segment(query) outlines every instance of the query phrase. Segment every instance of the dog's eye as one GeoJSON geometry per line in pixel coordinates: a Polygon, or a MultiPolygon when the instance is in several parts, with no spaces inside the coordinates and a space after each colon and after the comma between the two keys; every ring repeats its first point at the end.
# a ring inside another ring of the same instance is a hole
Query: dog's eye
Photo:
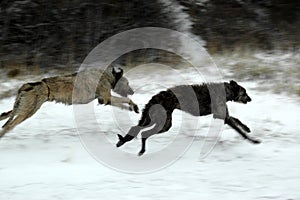
{"type": "Polygon", "coordinates": [[[246,94],[246,91],[241,89],[239,92],[239,95],[242,96],[246,94]]]}

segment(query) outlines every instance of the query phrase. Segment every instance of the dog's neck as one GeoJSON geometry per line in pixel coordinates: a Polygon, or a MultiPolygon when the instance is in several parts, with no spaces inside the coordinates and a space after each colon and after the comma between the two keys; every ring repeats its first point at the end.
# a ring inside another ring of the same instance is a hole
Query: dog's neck
{"type": "Polygon", "coordinates": [[[116,80],[114,76],[110,70],[104,70],[106,71],[102,72],[106,74],[106,78],[107,78],[110,84],[112,89],[115,88],[116,84],[118,80],[116,80]]]}
{"type": "Polygon", "coordinates": [[[116,85],[118,80],[114,79],[112,83],[111,82],[112,89],[114,89],[116,85]]]}
{"type": "Polygon", "coordinates": [[[225,88],[226,96],[226,101],[230,101],[234,100],[234,94],[232,88],[232,86],[228,83],[225,82],[224,84],[225,88]]]}
{"type": "Polygon", "coordinates": [[[116,77],[113,75],[112,74],[113,78],[111,84],[113,90],[118,82],[122,77],[116,77]]]}

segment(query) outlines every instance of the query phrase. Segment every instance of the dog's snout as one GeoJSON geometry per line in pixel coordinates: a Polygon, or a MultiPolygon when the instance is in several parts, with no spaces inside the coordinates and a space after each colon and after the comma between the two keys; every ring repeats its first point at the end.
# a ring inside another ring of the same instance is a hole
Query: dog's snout
{"type": "Polygon", "coordinates": [[[248,95],[248,100],[247,98],[248,102],[249,102],[253,101],[252,100],[248,95]]]}
{"type": "Polygon", "coordinates": [[[133,95],[134,93],[134,91],[130,88],[128,92],[129,95],[133,95]]]}

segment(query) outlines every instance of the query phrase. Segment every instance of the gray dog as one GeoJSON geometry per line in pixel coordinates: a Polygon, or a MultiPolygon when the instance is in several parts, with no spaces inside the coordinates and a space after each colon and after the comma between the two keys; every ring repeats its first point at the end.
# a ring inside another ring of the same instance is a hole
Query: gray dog
{"type": "Polygon", "coordinates": [[[127,79],[123,75],[123,70],[119,68],[119,71],[116,71],[115,68],[105,70],[91,69],[69,75],[46,78],[38,82],[24,84],[18,91],[13,110],[0,114],[0,120],[9,118],[7,122],[1,127],[3,128],[0,132],[0,138],[7,132],[13,129],[17,125],[33,115],[41,106],[44,102],[53,101],[63,103],[67,105],[76,104],[85,104],[97,99],[100,104],[116,106],[124,109],[133,110],[138,114],[138,107],[131,99],[127,98],[128,95],[132,95],[134,93],[127,79]],[[111,90],[121,95],[122,97],[111,96],[111,90]],[[129,105],[127,108],[124,103],[129,105]]]}

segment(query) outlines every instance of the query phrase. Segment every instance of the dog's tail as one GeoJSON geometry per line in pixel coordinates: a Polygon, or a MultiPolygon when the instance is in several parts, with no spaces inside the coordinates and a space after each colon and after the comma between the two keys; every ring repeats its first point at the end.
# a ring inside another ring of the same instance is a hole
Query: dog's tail
{"type": "Polygon", "coordinates": [[[11,111],[5,112],[0,115],[0,121],[5,119],[11,116],[9,115],[12,113],[12,109],[11,111]]]}
{"type": "Polygon", "coordinates": [[[159,93],[153,96],[145,106],[142,112],[141,118],[138,123],[138,126],[146,126],[150,124],[151,123],[151,119],[149,115],[149,112],[152,106],[156,104],[159,104],[160,100],[160,97],[162,92],[159,93]]]}
{"type": "Polygon", "coordinates": [[[151,123],[151,119],[149,111],[150,111],[153,105],[159,104],[167,110],[172,111],[175,109],[175,103],[171,103],[175,100],[173,99],[177,100],[175,95],[169,90],[165,91],[162,91],[152,97],[149,102],[145,105],[144,109],[143,109],[141,118],[139,121],[138,126],[146,126],[150,124],[151,123]]]}

